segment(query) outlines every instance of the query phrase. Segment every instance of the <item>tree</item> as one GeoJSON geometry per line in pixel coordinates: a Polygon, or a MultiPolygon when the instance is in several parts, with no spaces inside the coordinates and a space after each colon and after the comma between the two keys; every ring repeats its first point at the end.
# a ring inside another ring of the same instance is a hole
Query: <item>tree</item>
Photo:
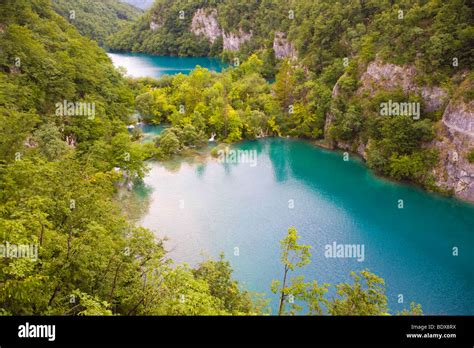
{"type": "Polygon", "coordinates": [[[160,149],[162,154],[166,157],[171,157],[169,156],[175,155],[179,153],[181,149],[181,146],[180,141],[176,134],[170,129],[166,129],[160,136],[157,140],[157,143],[160,149]]]}
{"type": "Polygon", "coordinates": [[[283,266],[283,273],[282,282],[273,280],[271,288],[273,293],[279,293],[279,300],[278,315],[282,315],[284,312],[285,302],[288,296],[291,295],[292,286],[288,286],[288,276],[290,271],[294,271],[296,268],[300,268],[310,263],[310,258],[311,256],[310,251],[311,247],[306,245],[301,245],[297,243],[299,238],[296,228],[292,227],[288,229],[288,234],[280,243],[281,254],[280,259],[283,266]]]}
{"type": "Polygon", "coordinates": [[[229,262],[224,259],[224,255],[221,253],[218,260],[208,260],[201,263],[193,272],[194,276],[198,279],[204,279],[209,285],[210,293],[215,297],[221,300],[225,309],[229,312],[235,314],[254,312],[261,312],[266,305],[266,301],[260,302],[255,302],[249,292],[240,290],[238,282],[231,278],[232,270],[229,262]],[[256,309],[260,305],[262,309],[256,309]]]}
{"type": "Polygon", "coordinates": [[[354,280],[354,284],[343,283],[336,286],[339,297],[328,302],[328,312],[332,315],[383,315],[387,314],[387,299],[385,293],[385,284],[383,279],[365,269],[358,275],[352,271],[351,276],[354,280]]]}
{"type": "Polygon", "coordinates": [[[410,304],[410,308],[409,310],[405,309],[397,313],[397,315],[408,316],[419,316],[423,315],[423,313],[422,308],[420,304],[416,304],[415,302],[411,302],[410,304]]]}
{"type": "Polygon", "coordinates": [[[43,124],[39,129],[34,132],[33,137],[33,141],[36,142],[42,155],[43,155],[49,160],[59,160],[67,151],[68,147],[66,143],[61,139],[61,134],[57,126],[53,124],[43,124]]]}
{"type": "Polygon", "coordinates": [[[282,63],[278,72],[276,76],[276,81],[274,85],[274,90],[277,98],[280,103],[281,107],[287,112],[290,105],[293,103],[294,99],[293,92],[294,94],[295,84],[294,71],[290,61],[286,59],[282,63]]]}

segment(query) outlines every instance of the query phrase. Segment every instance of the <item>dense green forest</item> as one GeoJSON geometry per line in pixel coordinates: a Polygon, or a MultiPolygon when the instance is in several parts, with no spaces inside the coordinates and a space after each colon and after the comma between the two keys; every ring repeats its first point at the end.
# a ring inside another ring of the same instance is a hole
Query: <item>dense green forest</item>
{"type": "MultiPolygon", "coordinates": [[[[151,231],[134,225],[124,217],[116,200],[116,193],[125,180],[140,179],[148,172],[144,160],[153,156],[166,157],[198,144],[206,133],[215,132],[223,141],[232,142],[261,135],[289,133],[298,136],[319,137],[326,105],[311,103],[312,99],[330,98],[327,85],[307,77],[304,69],[294,67],[287,61],[283,62],[273,87],[265,80],[265,63],[255,54],[236,68],[217,75],[199,67],[190,76],[179,75],[173,78],[129,80],[115,70],[105,52],[94,42],[80,35],[75,28],[55,12],[50,0],[5,0],[0,5],[0,201],[0,239],[3,245],[33,245],[38,247],[37,258],[5,257],[0,264],[0,315],[248,315],[269,313],[265,296],[249,293],[233,279],[230,264],[223,258],[204,261],[194,268],[173,263],[167,255],[164,241],[156,239],[151,231]],[[142,146],[126,128],[135,109],[143,113],[149,122],[170,122],[174,125],[154,144],[142,146]],[[293,88],[291,98],[301,101],[290,118],[285,113],[289,88],[293,88]]],[[[298,277],[288,278],[292,271],[309,263],[311,247],[299,244],[296,230],[291,227],[282,243],[283,282],[276,281],[268,287],[280,298],[279,314],[296,314],[300,312],[361,315],[387,314],[387,300],[383,280],[367,270],[353,276],[353,283],[336,285],[337,296],[329,299],[325,295],[329,286],[298,277]],[[286,309],[287,296],[297,299],[286,309]]],[[[413,303],[410,309],[399,314],[421,314],[421,308],[413,303]]]]}
{"type": "Polygon", "coordinates": [[[113,0],[57,0],[53,0],[53,4],[55,11],[65,18],[78,29],[81,34],[97,41],[99,45],[104,46],[106,39],[112,34],[120,30],[127,24],[137,19],[142,13],[139,9],[131,5],[113,0]]]}

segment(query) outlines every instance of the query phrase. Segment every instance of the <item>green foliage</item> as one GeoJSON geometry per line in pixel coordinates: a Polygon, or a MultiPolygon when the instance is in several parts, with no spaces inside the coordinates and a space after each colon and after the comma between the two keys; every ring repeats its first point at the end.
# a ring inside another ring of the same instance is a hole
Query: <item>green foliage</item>
{"type": "Polygon", "coordinates": [[[322,314],[322,310],[320,304],[322,297],[327,290],[324,284],[321,288],[317,282],[306,283],[303,276],[294,277],[288,279],[289,273],[310,263],[311,254],[310,253],[310,246],[304,245],[298,243],[299,237],[295,228],[291,227],[284,239],[281,240],[280,245],[281,252],[280,259],[284,269],[282,281],[273,280],[271,287],[272,292],[279,295],[279,300],[278,315],[290,314],[294,315],[303,308],[294,300],[307,301],[311,314],[322,314]],[[284,309],[287,301],[290,303],[290,311],[288,312],[284,309]]]}
{"type": "MultiPolygon", "coordinates": [[[[356,95],[361,73],[368,63],[377,57],[383,61],[399,64],[409,64],[417,67],[419,82],[450,85],[461,67],[467,71],[472,68],[472,7],[464,0],[445,2],[434,0],[381,0],[336,2],[318,1],[289,3],[283,0],[247,1],[243,3],[227,0],[187,3],[183,0],[173,2],[162,0],[132,26],[112,38],[117,49],[176,55],[200,55],[202,51],[194,46],[202,43],[204,53],[209,54],[209,43],[203,35],[191,41],[182,39],[191,35],[191,20],[197,9],[205,8],[205,13],[214,15],[221,29],[226,33],[252,32],[251,39],[240,46],[239,51],[218,51],[227,61],[238,57],[243,64],[232,73],[225,73],[219,78],[205,76],[210,83],[193,85],[184,78],[177,78],[171,89],[157,93],[165,94],[173,109],[182,104],[186,106],[186,117],[173,110],[163,110],[163,103],[155,102],[156,113],[152,112],[150,90],[136,98],[151,122],[170,121],[173,125],[190,122],[208,135],[216,133],[220,141],[232,142],[264,135],[286,135],[319,140],[325,136],[334,143],[344,143],[354,151],[361,144],[367,144],[368,165],[378,173],[397,179],[411,181],[428,187],[431,179],[427,174],[435,162],[436,154],[423,150],[423,146],[433,139],[433,124],[440,116],[435,114],[425,114],[420,122],[402,118],[380,119],[378,108],[382,100],[421,102],[421,97],[397,91],[380,91],[370,98],[366,95],[356,95]],[[273,44],[275,32],[282,32],[298,51],[298,60],[276,59],[273,44]],[[259,78],[276,78],[270,92],[259,78]],[[185,10],[185,18],[180,21],[176,20],[179,10],[185,10]],[[326,114],[332,117],[328,128],[325,124],[326,114]],[[158,25],[158,29],[150,30],[150,21],[158,25]],[[186,95],[196,97],[194,101],[187,101],[186,95]],[[454,57],[458,62],[458,67],[453,66],[454,57]],[[289,17],[291,10],[295,18],[289,17]]],[[[462,94],[468,97],[472,89],[467,86],[462,94]]]]}
{"type": "Polygon", "coordinates": [[[437,153],[432,150],[420,149],[422,144],[429,142],[434,138],[434,133],[432,122],[426,119],[417,121],[407,116],[397,116],[393,117],[381,117],[370,124],[371,141],[367,150],[368,156],[367,162],[369,166],[378,172],[389,176],[399,180],[408,180],[423,185],[428,185],[428,177],[429,170],[437,161],[437,153]]]}
{"type": "Polygon", "coordinates": [[[81,34],[92,39],[102,46],[104,46],[107,37],[123,28],[129,23],[137,19],[141,15],[141,11],[134,7],[124,3],[114,0],[52,0],[54,10],[76,27],[81,34]],[[74,11],[72,19],[70,11],[74,11]]]}
{"type": "MultiPolygon", "coordinates": [[[[205,263],[195,271],[186,266],[173,265],[167,257],[163,242],[150,231],[133,225],[125,219],[116,200],[116,194],[123,182],[143,178],[147,169],[143,159],[158,155],[154,145],[134,142],[141,134],[129,134],[126,127],[134,108],[134,99],[139,93],[129,88],[149,88],[147,79],[129,84],[113,67],[105,52],[88,39],[81,37],[75,29],[53,11],[49,0],[7,0],[0,3],[0,173],[0,244],[26,245],[36,251],[31,257],[5,257],[0,264],[0,315],[195,315],[260,314],[265,307],[254,301],[250,293],[243,291],[231,277],[229,265],[223,260],[205,263]],[[58,106],[65,101],[94,103],[96,113],[91,117],[58,113],[58,106]]],[[[186,119],[176,130],[180,147],[192,147],[201,140],[201,133],[186,119]]],[[[163,98],[152,93],[156,105],[151,116],[159,119],[167,117],[159,107],[163,98]]],[[[163,80],[157,84],[164,88],[167,82],[163,80]]]]}
{"type": "Polygon", "coordinates": [[[93,297],[87,294],[77,290],[72,292],[71,296],[72,302],[76,305],[70,309],[70,313],[75,313],[80,316],[88,315],[93,316],[107,316],[112,315],[112,311],[108,309],[111,306],[105,301],[100,301],[97,297],[93,297]]]}
{"type": "Polygon", "coordinates": [[[66,153],[68,148],[66,143],[61,139],[61,135],[60,131],[56,125],[52,124],[45,124],[33,133],[33,140],[37,145],[42,155],[49,160],[56,160],[60,159],[66,153]]]}
{"type": "Polygon", "coordinates": [[[385,293],[385,284],[383,279],[365,270],[358,275],[353,272],[351,273],[354,283],[350,284],[345,283],[336,285],[338,297],[328,303],[328,312],[332,315],[382,315],[387,313],[387,299],[385,293]]]}
{"type": "MultiPolygon", "coordinates": [[[[165,83],[157,84],[150,81],[136,82],[131,85],[136,95],[136,106],[144,120],[151,123],[169,123],[173,128],[163,135],[165,144],[163,156],[168,157],[186,148],[191,148],[201,146],[204,140],[214,134],[220,141],[229,142],[235,142],[244,139],[254,139],[258,137],[276,134],[280,131],[275,118],[279,119],[282,112],[277,99],[272,94],[270,85],[263,77],[263,62],[257,55],[253,55],[237,68],[217,74],[199,67],[192,71],[190,75],[177,75],[171,78],[165,83]]],[[[304,109],[305,115],[299,115],[300,119],[291,121],[293,123],[300,122],[310,136],[314,131],[310,125],[305,123],[308,110],[304,109]]],[[[321,124],[323,111],[321,109],[319,121],[321,124]]],[[[161,146],[159,139],[157,145],[161,146]]]]}
{"type": "Polygon", "coordinates": [[[231,278],[232,270],[229,262],[224,260],[224,256],[222,253],[218,261],[208,260],[200,264],[193,272],[194,276],[198,279],[203,279],[209,284],[209,288],[211,295],[219,299],[220,299],[226,311],[233,314],[255,313],[262,312],[267,305],[267,301],[261,301],[254,299],[250,293],[246,291],[242,291],[239,287],[238,283],[231,278]]]}
{"type": "Polygon", "coordinates": [[[392,154],[390,158],[390,176],[398,180],[408,180],[423,184],[427,178],[427,172],[437,161],[437,156],[435,152],[431,151],[422,151],[418,152],[415,152],[409,155],[404,155],[400,156],[396,154],[392,154]]]}
{"type": "Polygon", "coordinates": [[[344,141],[350,141],[357,138],[363,128],[364,123],[362,110],[359,105],[355,104],[356,103],[347,105],[340,103],[344,106],[340,109],[336,108],[332,108],[332,112],[335,116],[334,122],[330,126],[329,134],[331,138],[344,141]]]}
{"type": "Polygon", "coordinates": [[[160,159],[168,159],[180,153],[185,150],[202,146],[205,142],[205,137],[203,133],[190,124],[186,124],[183,126],[176,126],[165,129],[160,136],[156,138],[155,143],[158,148],[160,159]]]}
{"type": "Polygon", "coordinates": [[[140,94],[136,97],[136,108],[145,122],[153,124],[159,124],[167,119],[176,109],[173,105],[169,105],[167,102],[167,97],[166,88],[164,89],[159,89],[149,90],[144,93],[140,94]]]}
{"type": "Polygon", "coordinates": [[[409,310],[405,309],[397,313],[397,315],[408,316],[418,316],[423,315],[423,312],[420,304],[417,304],[413,302],[410,303],[410,308],[409,310]]]}
{"type": "MultiPolygon", "coordinates": [[[[134,23],[127,26],[118,32],[110,36],[107,43],[110,48],[116,50],[146,52],[161,55],[186,56],[208,56],[212,52],[217,52],[221,50],[212,45],[208,40],[193,34],[187,29],[191,26],[192,14],[199,8],[205,7],[209,2],[212,6],[213,1],[201,0],[196,1],[178,0],[174,1],[164,0],[157,0],[149,11],[134,23]],[[151,27],[151,23],[155,24],[154,30],[151,27]]],[[[222,40],[216,42],[216,45],[222,45],[222,40]]]]}
{"type": "MultiPolygon", "coordinates": [[[[272,280],[271,291],[280,295],[278,315],[294,315],[304,310],[308,315],[321,315],[325,313],[325,309],[329,315],[389,315],[387,307],[387,298],[385,292],[385,283],[383,279],[367,270],[363,270],[358,274],[351,272],[353,283],[341,283],[336,285],[337,296],[330,299],[324,298],[330,286],[329,284],[319,285],[317,281],[305,282],[304,276],[294,276],[288,281],[289,272],[306,265],[310,263],[310,246],[297,244],[299,237],[295,228],[291,227],[285,238],[281,240],[281,262],[284,267],[283,281],[272,280]],[[288,302],[290,306],[290,310],[286,312],[285,307],[288,302]]],[[[404,310],[398,315],[422,315],[421,305],[411,302],[409,310],[404,310]]]]}
{"type": "MultiPolygon", "coordinates": [[[[107,1],[74,0],[78,29],[102,43],[106,36],[121,27],[110,39],[112,48],[172,55],[216,55],[222,52],[222,38],[211,45],[208,41],[189,32],[193,13],[200,7],[217,8],[218,20],[225,32],[253,32],[252,39],[238,51],[226,54],[242,58],[242,64],[219,75],[198,67],[189,76],[179,75],[157,81],[150,79],[126,80],[115,70],[105,52],[93,42],[79,35],[75,28],[54,12],[49,0],[4,0],[0,5],[0,217],[0,243],[38,245],[38,259],[6,258],[0,265],[0,315],[214,315],[266,313],[266,302],[241,289],[231,275],[230,264],[222,258],[203,262],[196,268],[171,264],[163,243],[151,231],[133,225],[122,216],[114,196],[122,183],[143,178],[147,170],[144,160],[151,157],[165,159],[202,145],[212,133],[225,143],[271,135],[289,135],[314,139],[322,138],[327,112],[335,116],[329,132],[335,141],[368,141],[368,165],[376,171],[395,178],[426,184],[430,167],[436,162],[436,154],[422,147],[434,138],[433,122],[425,117],[416,121],[408,117],[379,117],[375,108],[383,93],[368,101],[353,94],[358,85],[358,61],[367,62],[377,55],[396,64],[411,62],[426,73],[433,73],[433,80],[443,80],[453,74],[450,59],[457,56],[462,67],[472,67],[472,9],[463,1],[389,1],[382,0],[335,2],[319,1],[290,3],[280,0],[233,2],[226,0],[173,1],[158,0],[152,9],[132,25],[122,25],[135,15],[129,7],[107,1]],[[125,127],[136,107],[146,122],[172,124],[153,144],[137,144],[140,133],[129,134],[125,127]],[[298,49],[299,61],[277,61],[272,48],[274,31],[283,31],[298,49]],[[57,114],[57,105],[66,102],[94,103],[96,116],[57,114]],[[340,97],[332,100],[331,91],[337,80],[340,97]],[[398,9],[404,9],[405,21],[398,20],[398,9]],[[343,57],[351,57],[349,66],[342,65],[343,57]],[[287,18],[290,8],[296,14],[294,19],[287,18]],[[276,77],[273,86],[264,79],[276,77]]],[[[383,280],[366,270],[353,275],[353,284],[337,284],[337,298],[325,299],[329,285],[289,275],[310,262],[310,246],[300,244],[296,229],[290,228],[281,243],[283,282],[273,281],[272,291],[280,296],[279,314],[296,314],[306,309],[309,314],[360,315],[385,315],[387,302],[383,280]]],[[[70,3],[56,0],[54,8],[68,18],[70,3]]],[[[400,314],[421,315],[419,305],[414,304],[400,314]]],[[[391,99],[405,98],[393,92],[391,99]]]]}
{"type": "Polygon", "coordinates": [[[161,150],[161,154],[164,158],[168,158],[179,153],[181,150],[181,144],[177,134],[178,129],[172,128],[168,128],[157,138],[156,143],[161,150]]]}
{"type": "Polygon", "coordinates": [[[469,163],[474,163],[474,148],[470,149],[467,155],[467,160],[468,158],[469,163]]]}

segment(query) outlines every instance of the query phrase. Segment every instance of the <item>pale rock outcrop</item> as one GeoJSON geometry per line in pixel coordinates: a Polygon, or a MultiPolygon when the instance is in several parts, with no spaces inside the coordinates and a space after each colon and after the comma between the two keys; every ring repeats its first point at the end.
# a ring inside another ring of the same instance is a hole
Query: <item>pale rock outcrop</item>
{"type": "Polygon", "coordinates": [[[421,87],[421,96],[424,102],[424,106],[425,112],[431,112],[436,111],[442,108],[445,104],[447,100],[448,96],[447,91],[437,86],[429,87],[421,87]]]}
{"type": "Polygon", "coordinates": [[[469,103],[461,102],[451,102],[447,107],[443,115],[442,121],[444,125],[450,129],[461,133],[471,138],[474,138],[474,100],[469,103]]]}
{"type": "Polygon", "coordinates": [[[220,36],[223,40],[223,49],[230,51],[238,51],[243,43],[249,41],[252,37],[252,33],[245,32],[241,29],[235,32],[226,33],[219,25],[217,18],[217,13],[216,9],[208,10],[201,8],[194,13],[191,25],[191,32],[199,36],[203,36],[207,38],[212,45],[220,36]]]}
{"type": "MultiPolygon", "coordinates": [[[[457,197],[474,203],[474,165],[467,160],[467,154],[474,146],[474,101],[466,102],[459,98],[451,99],[444,111],[442,119],[438,125],[437,139],[428,146],[436,148],[439,152],[439,162],[433,170],[436,185],[443,190],[451,192],[457,197]]],[[[417,72],[412,66],[398,66],[391,64],[385,64],[375,60],[369,64],[366,71],[361,78],[361,86],[357,92],[372,95],[379,89],[389,90],[400,88],[406,93],[420,94],[424,102],[424,112],[441,111],[448,101],[449,96],[447,91],[437,86],[418,86],[415,81],[417,72]]]]}
{"type": "Polygon", "coordinates": [[[439,151],[439,164],[434,168],[433,173],[436,179],[436,185],[442,189],[447,191],[451,191],[455,196],[468,201],[474,202],[474,165],[467,160],[467,154],[469,150],[474,148],[474,100],[467,103],[462,100],[451,101],[444,112],[437,138],[431,145],[439,151]]]}
{"type": "Polygon", "coordinates": [[[223,32],[223,46],[224,50],[233,51],[238,51],[243,43],[247,42],[248,41],[252,38],[252,32],[248,33],[244,32],[241,28],[237,33],[227,33],[223,32]]]}
{"type": "Polygon", "coordinates": [[[150,22],[149,27],[151,31],[155,31],[159,29],[164,26],[163,20],[159,18],[154,15],[151,18],[150,22]]]}
{"type": "Polygon", "coordinates": [[[286,35],[282,32],[275,32],[275,34],[273,44],[273,49],[275,53],[275,57],[279,59],[286,58],[293,60],[297,59],[297,52],[293,44],[287,40],[286,35]]]}
{"type": "Polygon", "coordinates": [[[416,70],[410,66],[400,66],[388,63],[384,63],[377,60],[370,62],[366,70],[362,75],[360,80],[361,86],[357,92],[361,94],[367,92],[371,95],[375,94],[381,87],[386,90],[391,90],[400,88],[405,92],[411,92],[415,87],[413,80],[416,75],[416,70]]]}
{"type": "Polygon", "coordinates": [[[425,86],[420,87],[416,84],[415,80],[417,73],[416,69],[412,66],[408,65],[404,66],[400,66],[388,63],[384,63],[379,60],[370,62],[366,70],[361,77],[361,86],[356,93],[360,94],[368,94],[371,96],[381,89],[386,90],[390,90],[401,89],[403,92],[417,94],[422,97],[424,104],[424,112],[431,112],[439,110],[445,105],[448,98],[448,94],[446,90],[436,86],[430,87],[425,86]]]}
{"type": "Polygon", "coordinates": [[[196,11],[193,16],[191,26],[191,32],[198,36],[201,35],[208,39],[210,43],[214,43],[217,39],[222,36],[222,31],[218,23],[217,18],[217,12],[215,9],[206,13],[206,10],[201,8],[196,11]]]}

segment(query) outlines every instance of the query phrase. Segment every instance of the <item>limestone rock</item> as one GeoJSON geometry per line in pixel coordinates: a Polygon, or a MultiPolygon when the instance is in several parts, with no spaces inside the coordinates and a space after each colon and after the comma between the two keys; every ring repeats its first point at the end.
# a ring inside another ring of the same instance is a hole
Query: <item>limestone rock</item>
{"type": "Polygon", "coordinates": [[[191,28],[191,32],[197,35],[201,35],[207,38],[210,43],[214,43],[217,39],[222,36],[222,31],[218,23],[217,18],[217,12],[215,9],[207,13],[206,10],[201,8],[196,11],[193,16],[192,21],[191,28]]]}
{"type": "Polygon", "coordinates": [[[288,59],[295,60],[297,57],[297,53],[295,48],[293,44],[287,40],[285,34],[282,32],[276,32],[275,35],[273,43],[273,49],[275,53],[275,57],[279,59],[286,58],[290,58],[288,59]]]}

